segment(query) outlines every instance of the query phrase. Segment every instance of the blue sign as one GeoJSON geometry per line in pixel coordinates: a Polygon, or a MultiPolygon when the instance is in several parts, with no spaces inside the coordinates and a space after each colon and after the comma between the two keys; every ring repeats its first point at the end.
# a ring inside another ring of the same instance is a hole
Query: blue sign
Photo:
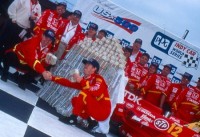
{"type": "Polygon", "coordinates": [[[153,38],[151,42],[151,45],[157,49],[167,54],[168,54],[168,52],[174,40],[171,38],[159,32],[157,32],[153,38]]]}

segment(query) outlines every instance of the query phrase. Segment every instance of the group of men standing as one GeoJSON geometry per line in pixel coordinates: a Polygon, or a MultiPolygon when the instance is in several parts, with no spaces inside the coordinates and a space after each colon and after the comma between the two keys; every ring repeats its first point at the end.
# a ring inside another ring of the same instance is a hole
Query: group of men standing
{"type": "MultiPolygon", "coordinates": [[[[11,66],[24,73],[19,75],[18,74],[19,86],[20,88],[25,89],[27,84],[32,82],[35,76],[40,74],[47,80],[51,80],[59,84],[81,90],[80,94],[72,100],[73,107],[73,115],[64,120],[69,124],[77,124],[77,115],[92,122],[91,117],[97,121],[103,121],[109,116],[111,109],[110,100],[106,83],[103,78],[97,73],[100,67],[98,61],[93,59],[83,60],[84,66],[84,76],[74,75],[76,82],[74,83],[64,78],[53,76],[49,69],[52,64],[45,60],[48,53],[52,53],[56,56],[58,60],[62,60],[68,52],[79,40],[83,40],[85,37],[90,38],[95,41],[98,29],[98,25],[94,23],[91,23],[87,32],[83,35],[81,26],[79,24],[82,15],[81,11],[75,10],[66,20],[61,15],[66,12],[67,5],[64,3],[58,3],[55,10],[46,10],[41,14],[41,7],[38,0],[15,0],[8,9],[8,13],[10,18],[4,25],[0,39],[0,61],[3,61],[3,73],[1,77],[2,81],[7,81],[8,77],[9,67],[11,66]],[[107,106],[104,108],[101,106],[107,106]]],[[[157,72],[159,65],[155,63],[151,63],[148,68],[147,64],[150,58],[149,53],[141,53],[140,50],[142,43],[142,39],[136,39],[132,47],[125,47],[124,52],[127,57],[127,64],[125,70],[126,75],[129,79],[125,89],[139,96],[160,108],[167,108],[167,110],[172,111],[173,115],[188,122],[196,121],[200,119],[200,78],[198,81],[196,87],[188,87],[191,78],[188,73],[182,74],[182,78],[181,83],[177,84],[171,82],[167,77],[170,73],[173,67],[169,64],[164,65],[159,75],[157,72]]],[[[100,39],[106,36],[106,30],[100,30],[98,37],[100,39]]]]}

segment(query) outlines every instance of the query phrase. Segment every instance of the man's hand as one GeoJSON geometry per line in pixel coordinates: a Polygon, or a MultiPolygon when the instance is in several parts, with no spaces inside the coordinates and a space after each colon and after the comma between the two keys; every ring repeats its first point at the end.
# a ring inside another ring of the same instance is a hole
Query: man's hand
{"type": "Polygon", "coordinates": [[[52,76],[51,72],[47,71],[44,71],[42,74],[45,80],[52,80],[52,76]]]}
{"type": "Polygon", "coordinates": [[[80,81],[84,78],[79,75],[80,74],[74,73],[73,76],[74,80],[79,83],[80,83],[80,81]]]}

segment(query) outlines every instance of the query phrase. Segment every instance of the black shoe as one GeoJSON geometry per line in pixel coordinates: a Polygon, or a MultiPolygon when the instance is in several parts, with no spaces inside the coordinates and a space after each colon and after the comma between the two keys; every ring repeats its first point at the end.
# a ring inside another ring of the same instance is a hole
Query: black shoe
{"type": "Polygon", "coordinates": [[[7,74],[3,73],[1,77],[1,80],[5,82],[7,82],[8,76],[7,74]]]}
{"type": "Polygon", "coordinates": [[[96,137],[107,137],[107,135],[102,133],[96,132],[92,132],[91,134],[96,137]]]}
{"type": "Polygon", "coordinates": [[[25,76],[20,74],[18,77],[18,87],[23,90],[27,89],[26,88],[26,84],[27,86],[25,78],[23,77],[25,76]]]}
{"type": "Polygon", "coordinates": [[[88,118],[88,124],[89,124],[87,128],[89,130],[91,130],[98,125],[98,122],[95,120],[90,119],[92,118],[88,118]]]}
{"type": "Polygon", "coordinates": [[[72,125],[77,125],[77,116],[73,115],[69,116],[71,117],[60,117],[59,120],[60,121],[67,124],[72,125]]]}
{"type": "Polygon", "coordinates": [[[11,75],[12,78],[14,82],[18,83],[19,72],[17,71],[11,75]]]}

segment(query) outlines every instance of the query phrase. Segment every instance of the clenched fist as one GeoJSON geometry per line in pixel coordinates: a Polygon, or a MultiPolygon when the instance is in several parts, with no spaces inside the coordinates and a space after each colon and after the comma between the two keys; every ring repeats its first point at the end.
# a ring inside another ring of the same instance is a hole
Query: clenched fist
{"type": "Polygon", "coordinates": [[[51,72],[47,71],[45,71],[42,73],[42,77],[43,76],[45,80],[52,80],[52,76],[51,72]]]}

